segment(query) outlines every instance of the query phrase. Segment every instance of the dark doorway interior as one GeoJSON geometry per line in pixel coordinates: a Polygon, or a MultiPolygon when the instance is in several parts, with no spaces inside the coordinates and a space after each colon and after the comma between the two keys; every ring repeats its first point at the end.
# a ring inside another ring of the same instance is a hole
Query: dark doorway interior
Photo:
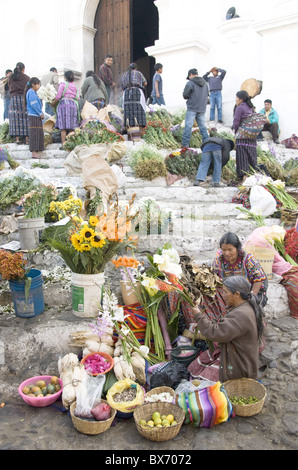
{"type": "Polygon", "coordinates": [[[132,49],[133,53],[132,61],[137,63],[142,72],[148,81],[147,94],[149,96],[152,89],[152,80],[154,73],[155,58],[149,57],[145,50],[148,46],[153,46],[155,42],[159,37],[159,23],[158,10],[153,0],[133,0],[133,15],[132,24],[133,32],[132,37],[133,45],[132,49]]]}
{"type": "Polygon", "coordinates": [[[153,46],[155,42],[159,37],[159,25],[158,10],[154,3],[154,0],[100,0],[95,19],[94,26],[97,31],[94,43],[94,61],[95,71],[98,72],[99,67],[103,62],[106,55],[110,54],[114,56],[113,72],[115,81],[118,86],[115,94],[111,98],[111,102],[117,104],[122,91],[119,86],[122,74],[126,71],[131,62],[136,62],[140,70],[146,78],[148,83],[147,92],[148,97],[152,89],[152,80],[154,73],[155,58],[149,57],[145,50],[146,47],[153,46]]]}

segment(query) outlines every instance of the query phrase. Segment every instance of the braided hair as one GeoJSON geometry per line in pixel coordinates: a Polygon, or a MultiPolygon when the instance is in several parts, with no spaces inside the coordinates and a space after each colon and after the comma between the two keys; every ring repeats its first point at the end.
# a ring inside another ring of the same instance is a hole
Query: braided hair
{"type": "Polygon", "coordinates": [[[251,285],[245,277],[241,276],[231,276],[224,280],[223,284],[228,290],[234,294],[237,292],[239,293],[242,299],[248,301],[252,307],[255,313],[258,333],[259,340],[262,336],[264,331],[264,326],[263,319],[265,315],[263,310],[260,304],[258,303],[257,298],[251,290],[251,285]]]}

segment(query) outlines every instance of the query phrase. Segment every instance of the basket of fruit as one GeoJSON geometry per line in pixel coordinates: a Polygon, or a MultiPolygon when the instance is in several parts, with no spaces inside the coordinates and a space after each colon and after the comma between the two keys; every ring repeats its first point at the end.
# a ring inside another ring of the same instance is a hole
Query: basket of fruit
{"type": "Polygon", "coordinates": [[[111,426],[115,418],[116,414],[116,410],[112,409],[109,405],[105,400],[101,400],[101,403],[91,411],[92,419],[85,419],[79,417],[75,415],[76,407],[76,402],[72,403],[70,410],[71,418],[74,426],[80,433],[88,435],[97,435],[102,433],[108,430],[111,426]]]}
{"type": "Polygon", "coordinates": [[[153,403],[147,403],[137,408],[134,412],[134,419],[138,432],[145,438],[151,441],[160,442],[171,440],[178,435],[185,418],[185,413],[183,409],[174,404],[162,402],[157,402],[153,403]]]}
{"type": "Polygon", "coordinates": [[[19,387],[18,391],[20,395],[27,404],[34,407],[43,407],[48,406],[52,404],[59,399],[62,393],[63,387],[62,380],[55,376],[38,376],[25,380],[19,387]]]}
{"type": "Polygon", "coordinates": [[[246,417],[253,416],[257,414],[262,410],[267,394],[265,387],[259,382],[255,380],[247,378],[243,378],[241,379],[226,381],[223,385],[229,399],[232,404],[235,415],[240,416],[246,417]]]}

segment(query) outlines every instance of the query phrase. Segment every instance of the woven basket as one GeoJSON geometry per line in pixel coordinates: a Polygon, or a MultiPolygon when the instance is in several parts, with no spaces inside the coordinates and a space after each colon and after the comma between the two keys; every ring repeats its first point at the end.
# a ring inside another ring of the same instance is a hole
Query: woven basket
{"type": "Polygon", "coordinates": [[[155,403],[151,403],[145,404],[137,408],[134,413],[134,419],[138,432],[145,438],[151,441],[158,442],[162,442],[170,440],[177,436],[180,430],[185,418],[185,414],[184,410],[175,404],[157,402],[155,403]],[[164,427],[160,428],[142,427],[139,423],[140,420],[145,420],[146,422],[150,420],[154,412],[158,412],[162,415],[166,415],[172,414],[177,422],[177,424],[172,426],[164,427]]]}
{"type": "Polygon", "coordinates": [[[233,396],[249,398],[251,396],[257,397],[259,401],[255,403],[246,405],[232,404],[235,415],[244,417],[253,416],[257,414],[262,410],[267,394],[265,387],[259,382],[255,380],[247,378],[242,378],[242,379],[226,381],[223,385],[228,397],[232,397],[233,396]]]}
{"type": "MultiPolygon", "coordinates": [[[[116,415],[116,410],[111,408],[111,418],[105,421],[94,421],[82,419],[75,416],[76,402],[71,405],[70,410],[71,418],[74,426],[78,431],[84,434],[91,435],[97,435],[102,433],[108,430],[111,426],[116,415]]],[[[106,400],[101,400],[102,403],[108,404],[106,400]]]]}
{"type": "Polygon", "coordinates": [[[173,389],[169,387],[165,386],[160,386],[162,387],[158,387],[154,388],[145,394],[145,404],[146,402],[146,397],[149,397],[153,395],[157,395],[163,393],[170,393],[172,396],[174,401],[175,395],[175,393],[173,389]]]}

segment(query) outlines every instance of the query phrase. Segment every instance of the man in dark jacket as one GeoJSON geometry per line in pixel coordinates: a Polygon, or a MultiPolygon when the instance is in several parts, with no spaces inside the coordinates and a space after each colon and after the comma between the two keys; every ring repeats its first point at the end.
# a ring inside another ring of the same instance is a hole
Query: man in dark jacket
{"type": "Polygon", "coordinates": [[[211,163],[213,163],[213,170],[212,187],[220,187],[221,185],[220,181],[221,181],[222,168],[227,164],[230,158],[230,153],[234,148],[234,141],[230,139],[224,139],[216,137],[213,137],[201,145],[202,155],[201,161],[198,172],[194,186],[199,186],[206,187],[207,183],[205,182],[211,163]]]}
{"type": "Polygon", "coordinates": [[[205,121],[205,116],[209,92],[207,82],[203,78],[199,77],[197,69],[190,69],[187,78],[188,81],[183,92],[184,99],[187,100],[187,110],[185,120],[185,127],[182,140],[182,147],[189,147],[190,140],[193,126],[195,119],[200,130],[204,142],[208,140],[209,136],[205,121]]]}

